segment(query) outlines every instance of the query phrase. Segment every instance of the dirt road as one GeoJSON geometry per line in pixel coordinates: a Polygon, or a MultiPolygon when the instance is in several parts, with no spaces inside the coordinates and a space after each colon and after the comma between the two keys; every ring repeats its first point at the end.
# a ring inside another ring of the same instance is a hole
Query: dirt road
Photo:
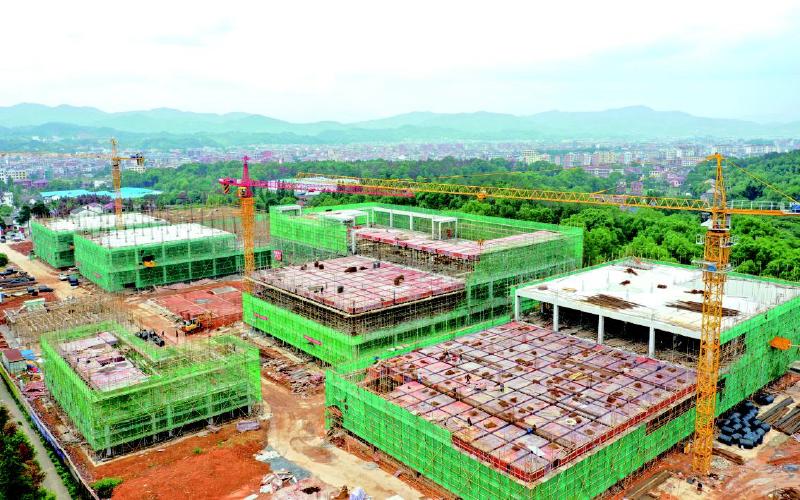
{"type": "Polygon", "coordinates": [[[45,475],[43,486],[47,489],[55,494],[57,499],[70,499],[69,493],[58,474],[54,465],[47,453],[45,448],[38,433],[33,430],[6,386],[4,382],[0,379],[0,402],[9,409],[10,414],[14,420],[20,423],[19,427],[27,437],[32,444],[36,452],[36,459],[45,475]]]}
{"type": "Polygon", "coordinates": [[[336,447],[324,447],[324,394],[319,394],[303,399],[291,394],[289,390],[262,376],[262,391],[264,399],[272,413],[268,443],[285,458],[308,470],[315,476],[327,483],[336,487],[347,485],[351,490],[359,485],[375,499],[384,499],[398,494],[406,500],[423,498],[421,494],[397,478],[381,470],[370,467],[370,463],[362,460],[336,447]]]}
{"type": "Polygon", "coordinates": [[[45,285],[54,289],[57,297],[62,300],[71,297],[77,297],[85,295],[87,291],[80,287],[74,288],[69,285],[68,281],[58,281],[58,274],[59,272],[48,265],[38,260],[33,260],[11,248],[5,243],[0,243],[0,253],[6,254],[9,259],[9,263],[20,269],[24,270],[37,279],[39,285],[45,285]]]}

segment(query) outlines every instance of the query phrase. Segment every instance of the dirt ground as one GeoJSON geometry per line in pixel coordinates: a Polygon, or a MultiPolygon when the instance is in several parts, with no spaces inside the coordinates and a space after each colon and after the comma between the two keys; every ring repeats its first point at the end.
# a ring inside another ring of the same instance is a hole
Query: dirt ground
{"type": "MultiPolygon", "coordinates": [[[[800,436],[792,437],[773,429],[766,436],[763,444],[749,451],[728,446],[721,447],[737,454],[745,460],[744,465],[738,465],[724,458],[715,455],[712,460],[712,468],[709,477],[701,478],[702,491],[698,489],[696,478],[691,469],[691,455],[681,450],[671,452],[654,461],[646,472],[636,478],[621,492],[611,497],[622,499],[629,492],[633,492],[651,478],[663,471],[669,471],[671,477],[651,490],[648,496],[665,500],[688,499],[713,499],[726,500],[743,498],[752,499],[778,498],[774,492],[783,488],[800,488],[800,436]]],[[[800,376],[788,374],[771,389],[779,391],[778,400],[788,395],[800,401],[800,376]]]]}
{"type": "Polygon", "coordinates": [[[4,311],[8,310],[15,311],[22,309],[26,301],[39,298],[44,298],[46,302],[52,302],[58,300],[55,293],[49,292],[41,292],[37,297],[33,297],[27,294],[17,297],[4,298],[2,303],[0,303],[0,323],[6,323],[6,318],[4,311]]]}
{"type": "Polygon", "coordinates": [[[19,252],[13,249],[6,243],[0,243],[0,253],[5,253],[9,259],[9,263],[20,269],[24,270],[37,279],[38,285],[46,285],[54,289],[56,296],[60,299],[65,299],[71,297],[79,297],[91,293],[85,280],[82,280],[81,286],[74,288],[70,286],[68,281],[59,281],[58,277],[59,271],[39,260],[33,260],[19,252]]]}
{"type": "Polygon", "coordinates": [[[198,332],[187,335],[179,331],[176,318],[168,316],[163,309],[154,304],[152,299],[167,297],[178,294],[184,294],[191,291],[205,291],[226,286],[232,286],[237,287],[241,286],[240,280],[228,279],[224,280],[215,280],[204,283],[177,287],[173,286],[160,288],[154,291],[132,294],[125,299],[124,307],[128,308],[128,312],[138,326],[142,328],[154,330],[159,333],[164,332],[163,338],[170,344],[179,344],[207,338],[211,336],[227,333],[239,336],[242,332],[241,323],[230,325],[213,330],[204,329],[198,332]]]}
{"type": "Polygon", "coordinates": [[[269,471],[269,466],[255,460],[252,456],[264,447],[267,433],[265,429],[241,433],[237,431],[234,424],[228,424],[215,433],[209,433],[204,436],[194,436],[118,459],[101,465],[94,469],[94,474],[97,479],[104,477],[121,477],[124,481],[114,492],[114,499],[161,499],[182,498],[205,499],[239,499],[258,491],[262,477],[269,471]]]}
{"type": "Polygon", "coordinates": [[[351,490],[360,485],[372,497],[379,500],[399,494],[406,500],[422,498],[422,494],[391,474],[375,467],[370,463],[333,446],[324,446],[324,394],[318,394],[303,399],[291,394],[288,389],[262,376],[262,394],[272,414],[269,436],[269,444],[283,456],[309,471],[323,481],[336,487],[347,485],[351,490]]]}

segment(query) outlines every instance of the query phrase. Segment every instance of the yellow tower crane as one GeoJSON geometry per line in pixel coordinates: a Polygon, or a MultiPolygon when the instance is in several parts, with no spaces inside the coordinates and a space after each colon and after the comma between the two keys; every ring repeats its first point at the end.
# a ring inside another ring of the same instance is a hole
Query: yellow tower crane
{"type": "Polygon", "coordinates": [[[143,166],[145,162],[144,156],[140,153],[134,154],[130,156],[119,156],[117,148],[118,144],[116,139],[112,137],[111,140],[112,152],[111,156],[112,180],[115,198],[114,201],[114,208],[116,219],[116,225],[118,229],[123,227],[122,205],[121,186],[121,161],[135,161],[138,166],[143,166]]]}
{"type": "Polygon", "coordinates": [[[567,192],[535,189],[467,185],[394,179],[357,178],[307,173],[299,174],[298,178],[325,177],[337,181],[341,187],[357,187],[374,191],[385,190],[389,192],[433,193],[474,196],[482,200],[488,198],[513,199],[675,210],[705,212],[710,214],[710,224],[703,240],[704,250],[703,259],[698,263],[702,272],[704,285],[700,347],[697,370],[696,419],[693,447],[693,468],[696,473],[706,475],[710,470],[719,369],[722,305],[732,243],[730,232],[730,215],[737,214],[768,216],[800,215],[800,203],[783,193],[790,201],[784,204],[768,202],[727,203],[723,172],[723,156],[717,153],[706,158],[714,161],[716,168],[713,199],[707,200],[598,193],[567,192]]]}
{"type": "Polygon", "coordinates": [[[135,161],[138,166],[143,166],[145,163],[145,158],[141,153],[137,153],[130,156],[120,156],[118,152],[118,144],[115,138],[110,139],[112,150],[111,155],[100,153],[67,153],[45,152],[0,152],[0,157],[14,155],[30,155],[57,158],[63,157],[68,158],[85,158],[108,159],[111,161],[112,173],[112,181],[114,192],[114,204],[117,229],[123,226],[122,208],[121,185],[121,162],[126,161],[135,161]]]}

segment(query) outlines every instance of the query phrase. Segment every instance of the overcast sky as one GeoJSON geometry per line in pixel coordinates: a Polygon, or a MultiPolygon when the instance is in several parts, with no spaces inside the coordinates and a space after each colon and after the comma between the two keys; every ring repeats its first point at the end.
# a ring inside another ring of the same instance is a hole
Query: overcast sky
{"type": "Polygon", "coordinates": [[[370,119],[412,111],[465,112],[484,110],[522,115],[551,110],[583,111],[642,104],[661,110],[680,110],[703,116],[782,121],[800,120],[800,1],[785,0],[750,2],[710,1],[521,1],[329,1],[140,1],[132,2],[39,1],[3,3],[0,30],[0,106],[26,102],[96,106],[108,112],[163,107],[206,112],[248,111],[293,121],[370,119]]]}

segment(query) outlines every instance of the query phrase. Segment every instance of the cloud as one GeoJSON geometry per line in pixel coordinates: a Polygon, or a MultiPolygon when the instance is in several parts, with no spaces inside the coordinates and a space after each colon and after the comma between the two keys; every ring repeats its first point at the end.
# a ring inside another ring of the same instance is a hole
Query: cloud
{"type": "Polygon", "coordinates": [[[797,73],[798,5],[793,1],[765,0],[757,6],[717,1],[632,2],[497,2],[409,1],[401,3],[356,1],[318,2],[159,2],[144,0],[132,7],[102,2],[15,2],[4,7],[5,22],[0,41],[6,49],[0,61],[0,105],[24,101],[94,105],[111,111],[165,106],[201,111],[250,111],[293,120],[341,119],[356,120],[415,110],[456,111],[489,110],[525,114],[548,109],[600,109],[615,105],[640,104],[725,116],[749,115],[761,108],[800,118],[797,99],[785,89],[797,73]]]}

